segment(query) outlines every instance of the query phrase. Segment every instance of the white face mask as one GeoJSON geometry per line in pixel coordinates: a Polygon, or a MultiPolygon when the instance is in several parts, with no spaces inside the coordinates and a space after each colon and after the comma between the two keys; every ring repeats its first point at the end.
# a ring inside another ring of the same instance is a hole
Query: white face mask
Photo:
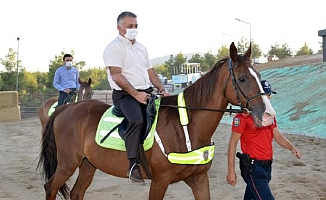
{"type": "Polygon", "coordinates": [[[138,29],[124,29],[126,30],[126,34],[124,35],[126,39],[127,38],[129,40],[133,40],[137,37],[138,33],[138,29]]]}
{"type": "Polygon", "coordinates": [[[72,62],[70,61],[69,61],[65,63],[65,66],[69,68],[73,67],[72,66],[72,62]]]}

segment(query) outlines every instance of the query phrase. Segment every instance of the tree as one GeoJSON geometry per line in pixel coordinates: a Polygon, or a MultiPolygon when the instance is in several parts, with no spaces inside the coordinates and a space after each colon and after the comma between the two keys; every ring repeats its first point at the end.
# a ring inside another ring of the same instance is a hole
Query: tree
{"type": "Polygon", "coordinates": [[[251,51],[252,49],[251,55],[252,59],[256,59],[262,56],[262,53],[258,45],[259,44],[256,44],[253,40],[252,43],[252,47],[251,51]]]}
{"type": "Polygon", "coordinates": [[[302,46],[298,52],[297,50],[296,56],[305,55],[309,55],[313,54],[313,50],[310,48],[308,46],[305,41],[303,48],[302,46]]]}
{"type": "Polygon", "coordinates": [[[209,67],[209,66],[206,62],[205,57],[204,57],[199,54],[194,54],[191,59],[188,60],[189,63],[200,63],[200,70],[202,71],[206,71],[209,67]]]}
{"type": "Polygon", "coordinates": [[[212,67],[214,66],[217,60],[217,58],[210,52],[208,52],[204,54],[204,59],[205,63],[204,61],[203,65],[201,65],[201,69],[203,72],[207,71],[212,67]]]}
{"type": "Polygon", "coordinates": [[[106,69],[101,67],[95,67],[85,70],[81,70],[79,73],[81,79],[84,80],[88,80],[88,78],[91,78],[92,80],[92,88],[98,90],[106,90],[111,89],[109,84],[108,82],[106,69]]]}
{"type": "Polygon", "coordinates": [[[16,87],[16,82],[15,78],[12,77],[16,77],[16,73],[12,71],[13,72],[1,72],[1,81],[2,85],[0,87],[0,91],[15,91],[16,87]]]}
{"type": "Polygon", "coordinates": [[[193,53],[192,58],[191,58],[187,61],[190,63],[198,63],[202,62],[202,59],[200,58],[202,58],[200,54],[194,54],[193,53]]]}
{"type": "Polygon", "coordinates": [[[20,95],[27,94],[32,94],[37,91],[38,91],[38,85],[36,73],[28,72],[27,72],[24,68],[22,73],[21,73],[19,90],[21,91],[20,95]]]}
{"type": "Polygon", "coordinates": [[[217,54],[217,60],[220,60],[226,57],[229,57],[229,48],[226,47],[226,45],[222,44],[222,46],[218,49],[217,54]]]}
{"type": "MultiPolygon", "coordinates": [[[[10,48],[8,53],[5,57],[5,59],[0,58],[0,62],[5,68],[5,70],[0,73],[1,81],[2,85],[0,85],[0,90],[3,91],[13,91],[16,89],[17,63],[16,57],[17,53],[12,50],[14,49],[10,48]]],[[[19,75],[18,80],[20,80],[20,76],[22,75],[20,72],[22,68],[21,66],[21,62],[22,61],[18,60],[18,71],[19,75]]]]}
{"type": "Polygon", "coordinates": [[[0,91],[2,91],[2,87],[4,83],[4,81],[3,81],[1,76],[3,75],[0,73],[0,91]]]}
{"type": "Polygon", "coordinates": [[[46,87],[47,89],[46,85],[49,79],[48,78],[48,72],[41,72],[37,71],[39,72],[35,72],[36,80],[38,84],[38,90],[42,92],[46,91],[46,87]]]}
{"type": "Polygon", "coordinates": [[[166,77],[170,79],[172,78],[172,74],[174,74],[175,59],[173,55],[171,53],[169,60],[164,62],[164,65],[167,70],[167,72],[166,77]]]}
{"type": "Polygon", "coordinates": [[[10,48],[9,49],[8,53],[5,57],[5,59],[0,58],[1,64],[5,67],[5,71],[8,72],[13,72],[15,71],[17,66],[16,59],[16,55],[17,53],[12,50],[14,49],[10,48]]]}
{"type": "Polygon", "coordinates": [[[168,73],[168,69],[167,69],[166,65],[162,64],[157,64],[153,66],[155,70],[158,74],[162,74],[162,75],[167,77],[168,73]]]}
{"type": "Polygon", "coordinates": [[[199,54],[194,54],[191,59],[188,60],[189,63],[200,63],[200,70],[203,72],[207,71],[212,67],[213,67],[216,62],[217,59],[210,51],[206,53],[202,56],[199,54]]]}
{"type": "MultiPolygon", "coordinates": [[[[255,59],[260,57],[262,54],[261,50],[260,49],[258,44],[256,44],[252,39],[251,44],[251,59],[255,59]]],[[[239,53],[244,54],[247,50],[248,49],[250,44],[249,43],[246,38],[242,37],[240,41],[238,43],[238,48],[237,46],[238,52],[239,53]]]]}
{"type": "Polygon", "coordinates": [[[237,47],[238,53],[243,54],[245,53],[249,46],[249,43],[246,38],[242,37],[240,40],[239,42],[238,40],[238,45],[237,47]]]}
{"type": "Polygon", "coordinates": [[[284,43],[280,48],[279,44],[275,43],[275,46],[271,46],[271,48],[268,52],[269,55],[275,55],[279,58],[281,59],[283,58],[290,57],[292,56],[292,52],[287,43],[284,43]]]}
{"type": "Polygon", "coordinates": [[[176,74],[179,74],[181,72],[180,69],[181,64],[182,64],[186,63],[187,59],[182,53],[181,51],[178,55],[177,53],[177,57],[176,55],[174,66],[176,70],[176,74]]]}

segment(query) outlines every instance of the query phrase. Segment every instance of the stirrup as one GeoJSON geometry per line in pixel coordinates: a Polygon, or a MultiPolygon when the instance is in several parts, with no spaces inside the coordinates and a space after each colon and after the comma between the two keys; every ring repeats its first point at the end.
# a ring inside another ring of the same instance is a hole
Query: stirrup
{"type": "Polygon", "coordinates": [[[133,182],[138,183],[145,183],[144,179],[142,177],[139,167],[137,168],[139,169],[133,169],[137,166],[139,165],[136,163],[135,162],[129,171],[128,174],[128,178],[131,182],[135,183],[133,182]],[[133,170],[135,172],[133,173],[137,173],[136,174],[132,174],[133,170]]]}

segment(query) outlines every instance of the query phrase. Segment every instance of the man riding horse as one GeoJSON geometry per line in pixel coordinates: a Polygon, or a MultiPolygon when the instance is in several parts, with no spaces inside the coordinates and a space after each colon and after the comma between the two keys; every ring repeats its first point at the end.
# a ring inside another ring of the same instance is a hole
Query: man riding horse
{"type": "Polygon", "coordinates": [[[143,120],[146,107],[146,103],[149,98],[152,91],[150,87],[150,82],[159,89],[163,96],[169,95],[165,89],[162,83],[149,60],[146,48],[135,40],[138,30],[137,16],[130,12],[122,12],[117,19],[117,28],[120,34],[109,44],[108,44],[104,52],[103,57],[108,74],[108,79],[110,84],[113,89],[112,97],[114,105],[120,109],[129,122],[126,134],[125,141],[127,156],[130,162],[128,176],[132,182],[144,182],[139,170],[138,161],[138,150],[144,122],[143,120]]]}

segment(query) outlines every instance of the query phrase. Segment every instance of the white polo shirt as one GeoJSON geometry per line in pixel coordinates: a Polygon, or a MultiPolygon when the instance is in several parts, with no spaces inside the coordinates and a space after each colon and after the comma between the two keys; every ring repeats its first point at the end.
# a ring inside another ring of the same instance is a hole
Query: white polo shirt
{"type": "MultiPolygon", "coordinates": [[[[118,67],[122,68],[122,74],[130,83],[135,89],[146,89],[150,87],[150,82],[149,75],[147,70],[153,67],[152,66],[149,60],[148,54],[146,48],[142,45],[136,41],[133,45],[130,41],[119,34],[112,42],[107,45],[104,51],[103,56],[104,62],[106,67],[118,67]]],[[[107,70],[108,76],[108,80],[112,89],[121,90],[121,89],[112,79],[109,68],[107,70]]]]}

